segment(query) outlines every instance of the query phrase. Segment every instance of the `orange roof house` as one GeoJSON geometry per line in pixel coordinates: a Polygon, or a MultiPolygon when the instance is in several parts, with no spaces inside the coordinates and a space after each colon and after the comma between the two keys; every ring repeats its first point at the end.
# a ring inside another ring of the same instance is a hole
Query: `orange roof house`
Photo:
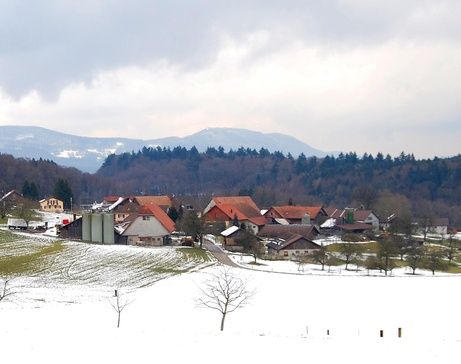
{"type": "Polygon", "coordinates": [[[115,229],[120,235],[125,236],[129,245],[152,245],[157,246],[166,244],[168,241],[168,237],[175,229],[174,223],[160,207],[155,205],[141,206],[136,213],[131,214],[120,224],[116,225],[115,229]]]}
{"type": "Polygon", "coordinates": [[[248,196],[232,196],[228,197],[214,197],[205,209],[203,213],[206,220],[211,222],[222,221],[229,225],[236,219],[240,225],[244,225],[245,227],[250,229],[255,233],[259,232],[259,228],[265,225],[266,219],[261,215],[260,210],[253,200],[248,196]]]}

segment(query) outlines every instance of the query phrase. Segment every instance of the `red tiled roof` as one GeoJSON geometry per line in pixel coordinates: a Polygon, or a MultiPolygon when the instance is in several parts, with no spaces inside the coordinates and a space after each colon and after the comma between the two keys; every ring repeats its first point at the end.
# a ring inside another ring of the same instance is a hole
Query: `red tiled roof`
{"type": "Polygon", "coordinates": [[[156,205],[160,206],[171,207],[172,205],[172,199],[168,196],[134,196],[135,200],[141,205],[156,205]]]}
{"type": "Polygon", "coordinates": [[[175,229],[175,224],[167,214],[157,205],[152,204],[148,206],[141,206],[136,213],[130,214],[122,223],[131,223],[139,216],[154,216],[167,231],[171,234],[175,229]]]}
{"type": "Polygon", "coordinates": [[[171,219],[162,209],[162,208],[157,205],[153,204],[149,204],[148,208],[154,216],[165,228],[169,233],[171,233],[176,230],[175,229],[175,223],[171,219]]]}
{"type": "Polygon", "coordinates": [[[235,216],[240,221],[247,220],[258,226],[266,225],[266,220],[264,216],[261,215],[260,210],[253,200],[248,196],[232,196],[230,197],[217,197],[213,198],[216,208],[220,209],[229,219],[234,219],[235,216]]]}
{"type": "Polygon", "coordinates": [[[223,197],[214,197],[213,200],[214,201],[216,205],[224,204],[238,206],[236,205],[252,207],[252,209],[257,211],[258,215],[260,215],[260,210],[253,200],[248,196],[227,196],[223,197]]]}
{"type": "Polygon", "coordinates": [[[261,215],[257,216],[254,210],[247,207],[249,206],[240,205],[236,206],[227,204],[220,204],[215,206],[217,208],[223,212],[230,220],[234,219],[236,217],[238,221],[243,221],[247,220],[251,222],[256,225],[261,226],[266,224],[266,220],[264,216],[261,215]]]}
{"type": "Polygon", "coordinates": [[[276,211],[282,218],[289,219],[302,219],[306,213],[313,219],[317,218],[318,214],[322,210],[322,206],[297,206],[288,205],[284,206],[273,206],[272,209],[276,211]]]}

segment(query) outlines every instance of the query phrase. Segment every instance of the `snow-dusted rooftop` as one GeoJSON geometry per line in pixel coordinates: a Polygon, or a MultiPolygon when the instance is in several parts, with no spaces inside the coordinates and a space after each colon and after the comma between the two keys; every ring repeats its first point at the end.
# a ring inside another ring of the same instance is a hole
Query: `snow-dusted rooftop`
{"type": "Polygon", "coordinates": [[[227,237],[231,235],[236,232],[236,231],[240,229],[239,228],[238,226],[232,226],[227,229],[221,232],[221,235],[225,237],[227,237]]]}

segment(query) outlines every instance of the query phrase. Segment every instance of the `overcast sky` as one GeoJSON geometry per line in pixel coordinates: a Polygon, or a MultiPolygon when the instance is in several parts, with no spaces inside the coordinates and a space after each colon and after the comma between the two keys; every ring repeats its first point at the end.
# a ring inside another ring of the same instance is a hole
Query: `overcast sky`
{"type": "Polygon", "coordinates": [[[239,127],[266,132],[280,132],[292,135],[321,150],[398,153],[403,150],[421,157],[456,155],[461,151],[461,0],[278,0],[225,1],[217,0],[130,0],[30,1],[0,0],[0,125],[36,125],[74,134],[93,136],[120,136],[146,139],[177,135],[184,136],[208,127],[239,127]]]}

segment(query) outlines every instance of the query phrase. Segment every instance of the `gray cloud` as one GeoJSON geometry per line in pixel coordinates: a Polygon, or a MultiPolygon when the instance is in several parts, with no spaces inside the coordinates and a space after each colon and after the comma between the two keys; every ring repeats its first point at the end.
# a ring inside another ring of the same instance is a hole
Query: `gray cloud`
{"type": "Polygon", "coordinates": [[[275,49],[295,40],[306,43],[320,43],[333,48],[372,44],[396,37],[411,39],[420,37],[459,40],[460,32],[459,22],[460,8],[458,1],[452,0],[434,2],[421,0],[378,1],[368,0],[303,0],[281,1],[270,0],[236,1],[209,0],[183,1],[146,0],[120,1],[62,1],[38,0],[29,2],[6,0],[0,2],[0,87],[13,97],[19,97],[34,89],[46,97],[56,96],[61,89],[70,83],[90,80],[101,71],[131,65],[142,65],[157,60],[164,60],[185,68],[200,68],[212,61],[220,47],[220,39],[224,33],[238,39],[249,33],[260,30],[268,30],[278,35],[268,47],[275,49]]]}

